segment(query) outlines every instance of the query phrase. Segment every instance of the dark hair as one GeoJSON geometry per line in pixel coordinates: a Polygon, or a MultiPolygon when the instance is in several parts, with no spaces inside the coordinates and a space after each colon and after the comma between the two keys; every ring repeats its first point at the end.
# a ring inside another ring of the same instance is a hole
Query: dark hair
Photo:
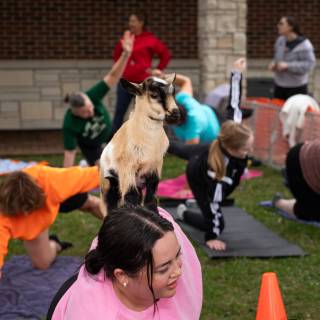
{"type": "Polygon", "coordinates": [[[296,19],[292,16],[284,16],[284,17],[286,20],[288,24],[292,29],[292,31],[298,35],[302,35],[301,31],[300,33],[300,28],[298,23],[296,19]]]}
{"type": "Polygon", "coordinates": [[[178,125],[181,125],[185,123],[187,118],[187,112],[185,107],[183,107],[185,106],[176,102],[176,104],[180,112],[180,117],[178,125]]]}
{"type": "Polygon", "coordinates": [[[147,25],[147,14],[142,10],[135,10],[130,13],[129,18],[132,14],[133,15],[137,17],[139,21],[143,21],[143,27],[144,29],[147,25]]]}
{"type": "Polygon", "coordinates": [[[83,97],[80,93],[72,93],[71,95],[67,94],[65,97],[64,102],[69,104],[71,108],[79,108],[84,106],[85,105],[85,101],[83,97]]]}
{"type": "Polygon", "coordinates": [[[98,243],[96,248],[88,253],[85,258],[85,268],[91,274],[96,274],[103,268],[106,276],[110,279],[114,280],[114,269],[119,268],[129,275],[133,277],[145,266],[147,267],[148,286],[153,296],[154,304],[156,301],[152,285],[153,261],[152,250],[156,241],[162,238],[166,232],[173,231],[173,224],[158,214],[138,206],[127,208],[119,208],[111,211],[105,219],[98,233],[98,243]]]}
{"type": "Polygon", "coordinates": [[[0,209],[4,215],[11,215],[13,216],[21,214],[26,214],[31,212],[40,208],[44,205],[45,195],[43,191],[36,183],[31,176],[23,172],[14,172],[9,175],[5,179],[0,186],[0,209]]]}

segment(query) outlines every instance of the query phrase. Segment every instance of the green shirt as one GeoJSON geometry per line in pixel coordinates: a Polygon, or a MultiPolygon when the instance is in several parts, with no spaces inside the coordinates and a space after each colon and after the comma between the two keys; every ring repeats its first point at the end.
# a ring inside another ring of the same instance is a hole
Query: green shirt
{"type": "Polygon", "coordinates": [[[84,119],[73,115],[70,109],[67,110],[64,117],[63,129],[64,139],[64,148],[67,150],[72,150],[76,149],[79,140],[83,144],[91,146],[96,145],[100,145],[106,141],[111,129],[111,122],[110,117],[102,101],[104,97],[110,89],[104,81],[100,81],[87,91],[85,93],[91,100],[94,106],[94,116],[88,119],[84,119]]]}

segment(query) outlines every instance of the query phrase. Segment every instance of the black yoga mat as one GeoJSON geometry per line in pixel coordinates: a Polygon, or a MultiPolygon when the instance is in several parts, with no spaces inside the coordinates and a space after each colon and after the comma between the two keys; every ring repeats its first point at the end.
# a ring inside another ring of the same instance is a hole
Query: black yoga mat
{"type": "Polygon", "coordinates": [[[43,271],[34,269],[31,265],[29,257],[23,256],[13,256],[10,260],[5,263],[3,270],[3,277],[0,281],[0,320],[6,320],[27,319],[38,320],[45,319],[49,306],[54,296],[62,284],[72,275],[77,272],[81,263],[81,259],[77,257],[59,256],[49,269],[43,271]]]}
{"type": "MultiPolygon", "coordinates": [[[[227,243],[227,250],[223,252],[214,251],[208,248],[204,242],[204,232],[197,229],[185,223],[178,221],[183,230],[196,242],[203,248],[208,257],[213,258],[236,257],[250,257],[263,258],[276,257],[299,256],[303,256],[307,254],[298,246],[290,243],[269,229],[250,215],[240,208],[233,206],[223,207],[222,210],[225,220],[225,228],[221,237],[219,239],[227,243]]],[[[165,206],[164,208],[176,219],[176,206],[165,206]]]]}

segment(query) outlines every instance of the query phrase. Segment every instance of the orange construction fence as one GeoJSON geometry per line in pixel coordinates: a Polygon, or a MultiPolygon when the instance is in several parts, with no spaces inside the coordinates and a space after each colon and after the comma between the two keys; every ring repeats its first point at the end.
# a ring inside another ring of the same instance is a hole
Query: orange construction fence
{"type": "MultiPolygon", "coordinates": [[[[250,126],[253,130],[255,135],[254,152],[254,156],[265,163],[275,167],[282,167],[285,163],[286,156],[289,149],[289,145],[287,139],[282,136],[282,125],[279,118],[279,114],[284,101],[279,99],[257,98],[246,100],[242,106],[254,109],[254,113],[253,116],[245,120],[246,124],[250,126]]],[[[308,111],[305,116],[305,122],[302,137],[302,141],[311,140],[316,138],[320,138],[320,112],[312,112],[308,111]]]]}

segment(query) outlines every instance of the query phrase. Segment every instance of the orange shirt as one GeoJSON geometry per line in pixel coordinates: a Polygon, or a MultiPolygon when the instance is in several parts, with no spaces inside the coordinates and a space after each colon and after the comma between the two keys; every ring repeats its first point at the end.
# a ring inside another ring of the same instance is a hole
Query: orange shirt
{"type": "Polygon", "coordinates": [[[56,168],[45,166],[36,166],[22,170],[32,176],[39,186],[43,189],[46,196],[45,205],[41,208],[26,215],[22,214],[17,216],[9,216],[3,215],[0,211],[0,268],[2,268],[4,262],[4,258],[8,251],[8,243],[11,238],[26,240],[30,240],[34,239],[43,231],[53,224],[59,211],[60,204],[70,197],[76,194],[89,191],[99,186],[99,175],[97,167],[79,168],[81,167],[60,168],[56,168]]]}

